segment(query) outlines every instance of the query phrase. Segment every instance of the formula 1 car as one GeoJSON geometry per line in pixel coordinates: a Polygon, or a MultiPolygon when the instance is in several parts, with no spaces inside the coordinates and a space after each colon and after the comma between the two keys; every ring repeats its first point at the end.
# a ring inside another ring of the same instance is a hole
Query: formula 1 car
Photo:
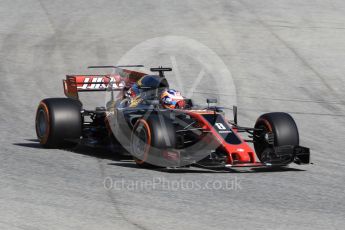
{"type": "Polygon", "coordinates": [[[49,98],[42,100],[39,104],[36,115],[36,133],[41,145],[47,148],[67,148],[80,144],[94,147],[101,146],[106,146],[112,151],[123,154],[132,155],[136,163],[140,166],[180,167],[191,165],[197,165],[205,167],[259,167],[284,166],[291,163],[306,164],[310,163],[310,153],[309,148],[299,146],[299,133],[295,122],[289,114],[281,112],[266,113],[260,116],[253,127],[240,127],[237,122],[237,107],[233,106],[233,120],[229,121],[225,117],[224,108],[216,106],[218,100],[212,99],[207,99],[207,106],[202,107],[194,105],[191,99],[186,99],[184,108],[168,109],[162,107],[158,96],[162,88],[170,88],[164,72],[173,70],[169,68],[150,68],[151,72],[158,72],[158,75],[150,75],[150,83],[139,85],[142,95],[135,100],[129,100],[125,95],[129,88],[135,83],[149,74],[121,68],[124,66],[96,66],[92,68],[114,68],[115,73],[106,75],[67,75],[63,81],[64,91],[67,98],[49,98]],[[78,93],[86,91],[108,91],[111,96],[105,107],[97,107],[93,110],[83,109],[83,105],[79,98],[78,93]]]}

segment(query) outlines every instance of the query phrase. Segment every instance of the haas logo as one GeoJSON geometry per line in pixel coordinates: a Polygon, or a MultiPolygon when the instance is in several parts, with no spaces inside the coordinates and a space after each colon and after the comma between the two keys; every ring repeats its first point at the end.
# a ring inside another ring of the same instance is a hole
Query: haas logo
{"type": "Polygon", "coordinates": [[[77,88],[81,90],[100,90],[108,88],[110,83],[113,89],[120,89],[125,87],[125,81],[118,75],[114,75],[116,76],[106,77],[101,77],[93,76],[83,77],[82,83],[78,84],[78,86],[77,88]]]}

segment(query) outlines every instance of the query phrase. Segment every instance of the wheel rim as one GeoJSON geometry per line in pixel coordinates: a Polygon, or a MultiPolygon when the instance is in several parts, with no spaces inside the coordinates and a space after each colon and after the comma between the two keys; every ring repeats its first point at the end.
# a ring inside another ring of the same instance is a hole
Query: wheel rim
{"type": "Polygon", "coordinates": [[[256,136],[254,144],[255,150],[260,161],[264,163],[268,161],[270,157],[268,153],[265,153],[265,150],[271,146],[265,139],[265,135],[270,132],[269,129],[266,125],[262,124],[256,127],[256,128],[264,130],[256,133],[256,136]]]}
{"type": "Polygon", "coordinates": [[[146,154],[150,146],[149,147],[148,139],[148,135],[146,130],[143,125],[139,125],[135,132],[133,136],[132,143],[132,147],[133,155],[140,160],[144,160],[146,154]]]}
{"type": "Polygon", "coordinates": [[[44,137],[47,131],[47,127],[48,123],[47,125],[45,114],[43,110],[42,109],[38,112],[37,123],[37,129],[38,135],[40,138],[44,137]]]}

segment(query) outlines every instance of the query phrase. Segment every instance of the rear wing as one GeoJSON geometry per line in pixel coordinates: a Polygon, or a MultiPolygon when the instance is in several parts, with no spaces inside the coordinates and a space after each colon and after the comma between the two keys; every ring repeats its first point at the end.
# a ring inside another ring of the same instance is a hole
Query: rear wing
{"type": "Polygon", "coordinates": [[[135,71],[124,69],[117,69],[116,74],[100,75],[66,75],[66,79],[63,82],[64,92],[67,97],[74,99],[79,99],[78,93],[81,92],[101,91],[114,90],[123,90],[123,88],[127,88],[131,87],[131,85],[137,81],[143,76],[148,74],[135,71]]]}

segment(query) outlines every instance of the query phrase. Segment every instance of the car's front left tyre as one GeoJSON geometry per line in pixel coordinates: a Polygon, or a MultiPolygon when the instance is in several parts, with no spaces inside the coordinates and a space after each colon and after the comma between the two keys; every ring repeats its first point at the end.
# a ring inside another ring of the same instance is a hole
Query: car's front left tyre
{"type": "Polygon", "coordinates": [[[176,144],[175,130],[171,121],[171,120],[162,114],[152,115],[145,119],[142,118],[138,120],[134,126],[133,131],[131,137],[131,153],[137,165],[143,167],[154,167],[161,166],[165,167],[166,163],[163,156],[163,152],[168,149],[174,148],[176,144]]]}

